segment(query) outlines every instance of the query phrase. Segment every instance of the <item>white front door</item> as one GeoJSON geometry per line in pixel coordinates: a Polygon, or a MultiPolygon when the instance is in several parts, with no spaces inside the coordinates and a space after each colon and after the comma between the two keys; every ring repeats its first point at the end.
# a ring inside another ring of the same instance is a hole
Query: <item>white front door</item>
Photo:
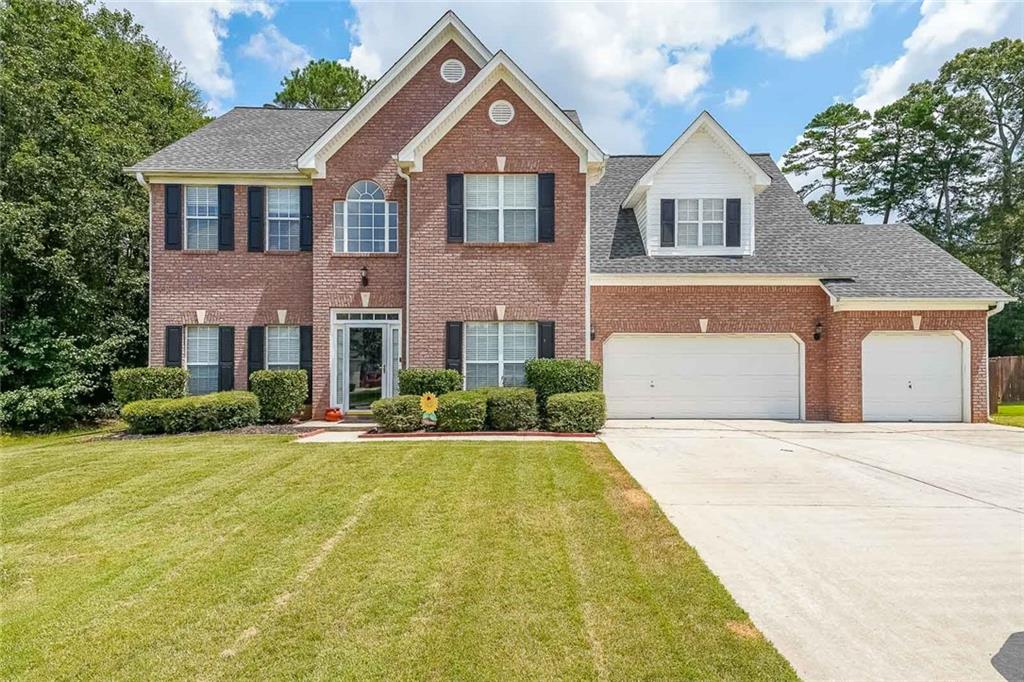
{"type": "Polygon", "coordinates": [[[616,418],[753,418],[798,419],[802,417],[802,346],[793,336],[786,334],[754,334],[738,335],[716,334],[685,335],[681,334],[613,334],[605,344],[603,352],[604,385],[609,417],[616,418]]]}
{"type": "Polygon", "coordinates": [[[397,312],[374,313],[362,312],[332,312],[333,325],[332,352],[333,381],[332,386],[332,405],[340,406],[344,412],[368,410],[375,400],[397,395],[397,374],[401,361],[401,327],[397,312]]]}
{"type": "Polygon", "coordinates": [[[952,333],[906,332],[894,333],[876,332],[865,337],[862,346],[862,409],[864,421],[962,421],[964,417],[964,348],[961,339],[952,333]]]}

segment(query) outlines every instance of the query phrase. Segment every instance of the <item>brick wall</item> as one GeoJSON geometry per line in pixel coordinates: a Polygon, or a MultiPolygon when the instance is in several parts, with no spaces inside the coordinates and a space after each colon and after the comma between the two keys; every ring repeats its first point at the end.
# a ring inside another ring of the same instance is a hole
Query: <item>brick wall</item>
{"type": "Polygon", "coordinates": [[[497,83],[425,157],[423,171],[413,176],[412,189],[413,221],[411,279],[411,365],[440,368],[444,362],[444,321],[497,320],[495,305],[506,305],[504,320],[554,320],[557,357],[583,357],[585,350],[584,322],[585,300],[585,175],[580,173],[578,156],[504,83],[497,83]],[[447,243],[446,180],[447,173],[497,173],[497,156],[506,157],[504,173],[532,173],[551,172],[555,174],[555,242],[507,245],[453,244],[447,243]],[[503,127],[490,122],[487,108],[499,98],[511,102],[516,111],[513,120],[503,127]]]}
{"type": "Polygon", "coordinates": [[[235,326],[235,386],[241,390],[247,387],[246,336],[248,326],[278,324],[278,310],[287,310],[286,324],[307,325],[312,323],[312,255],[308,252],[263,252],[251,253],[247,251],[247,186],[235,185],[234,251],[165,251],[164,246],[164,186],[155,183],[151,187],[152,226],[150,332],[150,365],[164,365],[165,326],[198,324],[196,310],[205,310],[204,324],[235,326]]]}

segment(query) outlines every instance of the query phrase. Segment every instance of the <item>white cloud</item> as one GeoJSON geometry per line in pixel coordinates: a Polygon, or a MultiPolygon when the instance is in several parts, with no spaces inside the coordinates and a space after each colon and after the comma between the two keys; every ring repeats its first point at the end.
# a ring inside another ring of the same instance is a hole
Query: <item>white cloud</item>
{"type": "Polygon", "coordinates": [[[750,94],[749,90],[742,88],[734,88],[726,91],[723,98],[723,105],[730,108],[739,108],[746,104],[749,98],[750,94]]]}
{"type": "MultiPolygon", "coordinates": [[[[729,42],[740,42],[797,59],[816,53],[843,34],[864,27],[871,16],[871,2],[850,3],[838,0],[816,3],[696,3],[692,4],[548,3],[529,4],[527,12],[517,3],[456,3],[454,10],[491,50],[504,49],[560,105],[578,109],[588,133],[609,152],[636,152],[644,149],[644,121],[653,106],[694,106],[712,77],[712,55],[717,48],[729,42]]],[[[356,0],[351,57],[346,61],[371,77],[378,77],[448,8],[448,4],[395,4],[356,0]]]]}
{"type": "Polygon", "coordinates": [[[169,51],[173,58],[181,62],[189,78],[206,94],[212,113],[219,113],[221,101],[234,95],[234,84],[229,66],[223,55],[222,42],[228,35],[227,22],[233,14],[259,14],[268,18],[274,14],[267,0],[197,0],[188,2],[120,0],[105,0],[104,4],[111,9],[127,9],[144,28],[147,35],[169,51]]]}
{"type": "Polygon", "coordinates": [[[1024,33],[1024,2],[992,2],[973,0],[954,2],[939,2],[927,0],[921,6],[921,20],[911,34],[903,43],[904,53],[892,62],[867,69],[862,75],[861,93],[855,101],[856,106],[872,111],[901,97],[912,83],[935,78],[941,65],[959,52],[969,47],[983,45],[1000,38],[1024,33]]]}
{"type": "Polygon", "coordinates": [[[283,71],[287,71],[304,66],[310,61],[311,57],[307,50],[302,46],[294,43],[281,33],[277,27],[272,24],[252,36],[241,49],[241,53],[248,57],[262,61],[283,71]]]}

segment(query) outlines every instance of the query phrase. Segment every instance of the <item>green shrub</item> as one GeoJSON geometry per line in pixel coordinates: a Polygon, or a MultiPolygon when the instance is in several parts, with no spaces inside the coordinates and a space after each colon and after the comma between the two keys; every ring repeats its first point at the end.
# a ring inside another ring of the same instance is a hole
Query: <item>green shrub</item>
{"type": "Polygon", "coordinates": [[[547,425],[551,431],[567,433],[591,433],[599,431],[604,425],[606,418],[605,396],[599,392],[581,392],[579,393],[563,393],[550,396],[547,405],[548,412],[547,425]]]}
{"type": "Polygon", "coordinates": [[[0,393],[0,427],[3,431],[20,430],[38,431],[55,430],[66,427],[86,417],[90,410],[81,404],[82,391],[70,386],[61,386],[54,388],[36,388],[22,387],[0,393]]]}
{"type": "Polygon", "coordinates": [[[399,395],[415,395],[420,396],[426,393],[433,393],[438,396],[451,392],[462,390],[462,375],[455,370],[443,369],[408,368],[399,370],[399,395]]]}
{"type": "Polygon", "coordinates": [[[113,392],[116,401],[122,405],[136,401],[163,398],[180,398],[186,395],[189,374],[185,369],[178,367],[145,367],[115,370],[111,375],[113,392]]]}
{"type": "Polygon", "coordinates": [[[172,399],[159,399],[136,401],[125,405],[121,410],[121,416],[127,423],[130,431],[137,433],[174,433],[217,430],[247,426],[257,422],[260,414],[258,398],[250,392],[232,391],[172,399]]]}
{"type": "Polygon", "coordinates": [[[478,389],[470,392],[484,395],[486,402],[486,429],[501,431],[514,431],[529,430],[535,428],[538,422],[538,415],[535,390],[529,388],[515,387],[500,388],[490,388],[478,389]]]}
{"type": "Polygon", "coordinates": [[[414,395],[406,395],[393,398],[381,399],[372,403],[371,408],[374,420],[382,431],[396,433],[411,432],[420,429],[422,425],[422,411],[420,407],[420,396],[414,395]]]}
{"type": "Polygon", "coordinates": [[[487,399],[484,392],[471,391],[467,392],[459,391],[440,396],[437,412],[437,428],[441,431],[459,432],[464,431],[482,431],[485,427],[487,411],[487,399]]]}
{"type": "Polygon", "coordinates": [[[601,391],[601,367],[597,363],[576,359],[532,359],[525,363],[525,384],[536,391],[538,406],[541,415],[546,415],[546,404],[549,396],[560,393],[571,393],[601,391]]]}
{"type": "Polygon", "coordinates": [[[249,389],[259,400],[261,422],[287,423],[295,413],[300,410],[308,395],[308,382],[306,370],[261,370],[253,372],[249,379],[249,389]]]}

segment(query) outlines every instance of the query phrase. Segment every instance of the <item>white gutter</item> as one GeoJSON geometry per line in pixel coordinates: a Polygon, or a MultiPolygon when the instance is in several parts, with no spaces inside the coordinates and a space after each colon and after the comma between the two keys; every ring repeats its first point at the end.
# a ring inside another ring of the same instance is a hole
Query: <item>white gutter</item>
{"type": "Polygon", "coordinates": [[[404,323],[404,347],[402,355],[405,361],[405,366],[409,368],[410,354],[411,306],[410,302],[411,290],[410,274],[411,270],[411,177],[403,171],[396,156],[391,157],[395,160],[398,175],[405,180],[407,189],[406,206],[406,236],[405,289],[405,303],[406,313],[404,323]]]}
{"type": "Polygon", "coordinates": [[[995,307],[987,312],[987,318],[990,318],[995,315],[999,313],[1004,309],[1005,305],[1005,301],[1000,301],[996,303],[995,307]]]}

